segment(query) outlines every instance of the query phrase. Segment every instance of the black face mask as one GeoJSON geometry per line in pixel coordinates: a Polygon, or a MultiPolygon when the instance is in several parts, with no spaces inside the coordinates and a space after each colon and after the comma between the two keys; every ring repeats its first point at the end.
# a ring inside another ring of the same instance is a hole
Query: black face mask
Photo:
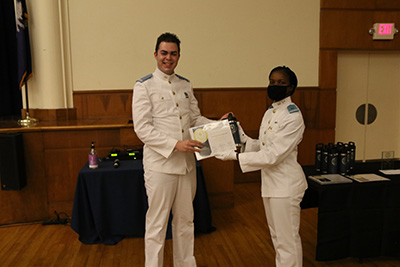
{"type": "Polygon", "coordinates": [[[283,99],[287,96],[287,90],[288,86],[270,85],[267,90],[268,96],[271,100],[278,101],[282,100],[283,99]]]}

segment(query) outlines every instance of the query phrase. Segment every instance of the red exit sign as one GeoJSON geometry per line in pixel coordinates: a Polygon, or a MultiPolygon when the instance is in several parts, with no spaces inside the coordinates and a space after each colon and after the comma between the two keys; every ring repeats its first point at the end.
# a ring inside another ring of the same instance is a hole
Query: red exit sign
{"type": "Polygon", "coordinates": [[[393,27],[394,29],[394,24],[379,24],[378,34],[381,35],[391,35],[392,33],[393,27]]]}
{"type": "Polygon", "coordinates": [[[370,30],[370,32],[373,36],[373,40],[390,40],[394,39],[394,35],[399,31],[395,28],[395,24],[393,23],[376,23],[373,25],[373,29],[370,30]]]}

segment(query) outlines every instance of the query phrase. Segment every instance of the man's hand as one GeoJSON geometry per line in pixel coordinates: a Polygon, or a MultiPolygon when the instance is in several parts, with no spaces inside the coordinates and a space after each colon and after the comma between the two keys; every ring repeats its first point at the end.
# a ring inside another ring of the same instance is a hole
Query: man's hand
{"type": "Polygon", "coordinates": [[[201,142],[194,140],[186,139],[188,140],[179,141],[176,143],[175,148],[177,150],[183,152],[200,152],[200,149],[198,149],[203,147],[203,146],[201,142]]]}

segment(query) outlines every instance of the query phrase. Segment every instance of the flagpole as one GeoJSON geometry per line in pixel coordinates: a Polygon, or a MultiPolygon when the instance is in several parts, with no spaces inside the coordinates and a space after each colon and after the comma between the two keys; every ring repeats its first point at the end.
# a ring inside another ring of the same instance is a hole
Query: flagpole
{"type": "Polygon", "coordinates": [[[35,125],[38,120],[30,117],[29,113],[29,109],[28,88],[27,82],[29,78],[32,73],[31,65],[29,36],[28,27],[28,16],[26,4],[25,0],[14,0],[15,15],[16,21],[17,53],[18,67],[18,78],[20,83],[18,85],[20,90],[22,87],[22,82],[24,83],[25,91],[26,106],[25,119],[18,120],[18,125],[25,127],[29,127],[35,125]]]}
{"type": "Polygon", "coordinates": [[[22,126],[27,127],[34,126],[37,122],[38,120],[29,116],[29,107],[28,90],[27,80],[26,78],[24,83],[25,91],[25,96],[26,106],[25,119],[18,120],[18,124],[22,126]]]}

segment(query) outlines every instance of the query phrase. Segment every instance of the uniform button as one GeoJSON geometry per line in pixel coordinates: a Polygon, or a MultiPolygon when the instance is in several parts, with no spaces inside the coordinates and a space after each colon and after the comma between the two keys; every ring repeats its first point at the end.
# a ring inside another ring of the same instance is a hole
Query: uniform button
{"type": "Polygon", "coordinates": [[[267,128],[270,130],[272,130],[272,127],[267,128]]]}
{"type": "Polygon", "coordinates": [[[164,97],[161,97],[161,100],[164,100],[164,97]]]}
{"type": "Polygon", "coordinates": [[[168,81],[169,84],[171,84],[171,81],[168,81]]]}
{"type": "Polygon", "coordinates": [[[276,110],[273,110],[273,113],[276,113],[276,110]]]}
{"type": "Polygon", "coordinates": [[[266,145],[264,144],[266,143],[262,142],[262,146],[266,145]]]}
{"type": "Polygon", "coordinates": [[[175,95],[176,94],[173,90],[173,95],[175,95]]]}
{"type": "Polygon", "coordinates": [[[182,128],[182,133],[184,133],[184,130],[182,128]]]}
{"type": "Polygon", "coordinates": [[[182,116],[178,117],[181,119],[182,119],[182,116]]]}
{"type": "Polygon", "coordinates": [[[164,75],[164,79],[167,79],[169,77],[165,76],[164,75]]]}
{"type": "Polygon", "coordinates": [[[179,105],[180,104],[176,103],[176,107],[179,107],[179,105]]]}
{"type": "Polygon", "coordinates": [[[270,120],[269,119],[268,124],[270,124],[270,120]]]}
{"type": "Polygon", "coordinates": [[[264,131],[264,134],[266,134],[266,131],[264,131]]]}

